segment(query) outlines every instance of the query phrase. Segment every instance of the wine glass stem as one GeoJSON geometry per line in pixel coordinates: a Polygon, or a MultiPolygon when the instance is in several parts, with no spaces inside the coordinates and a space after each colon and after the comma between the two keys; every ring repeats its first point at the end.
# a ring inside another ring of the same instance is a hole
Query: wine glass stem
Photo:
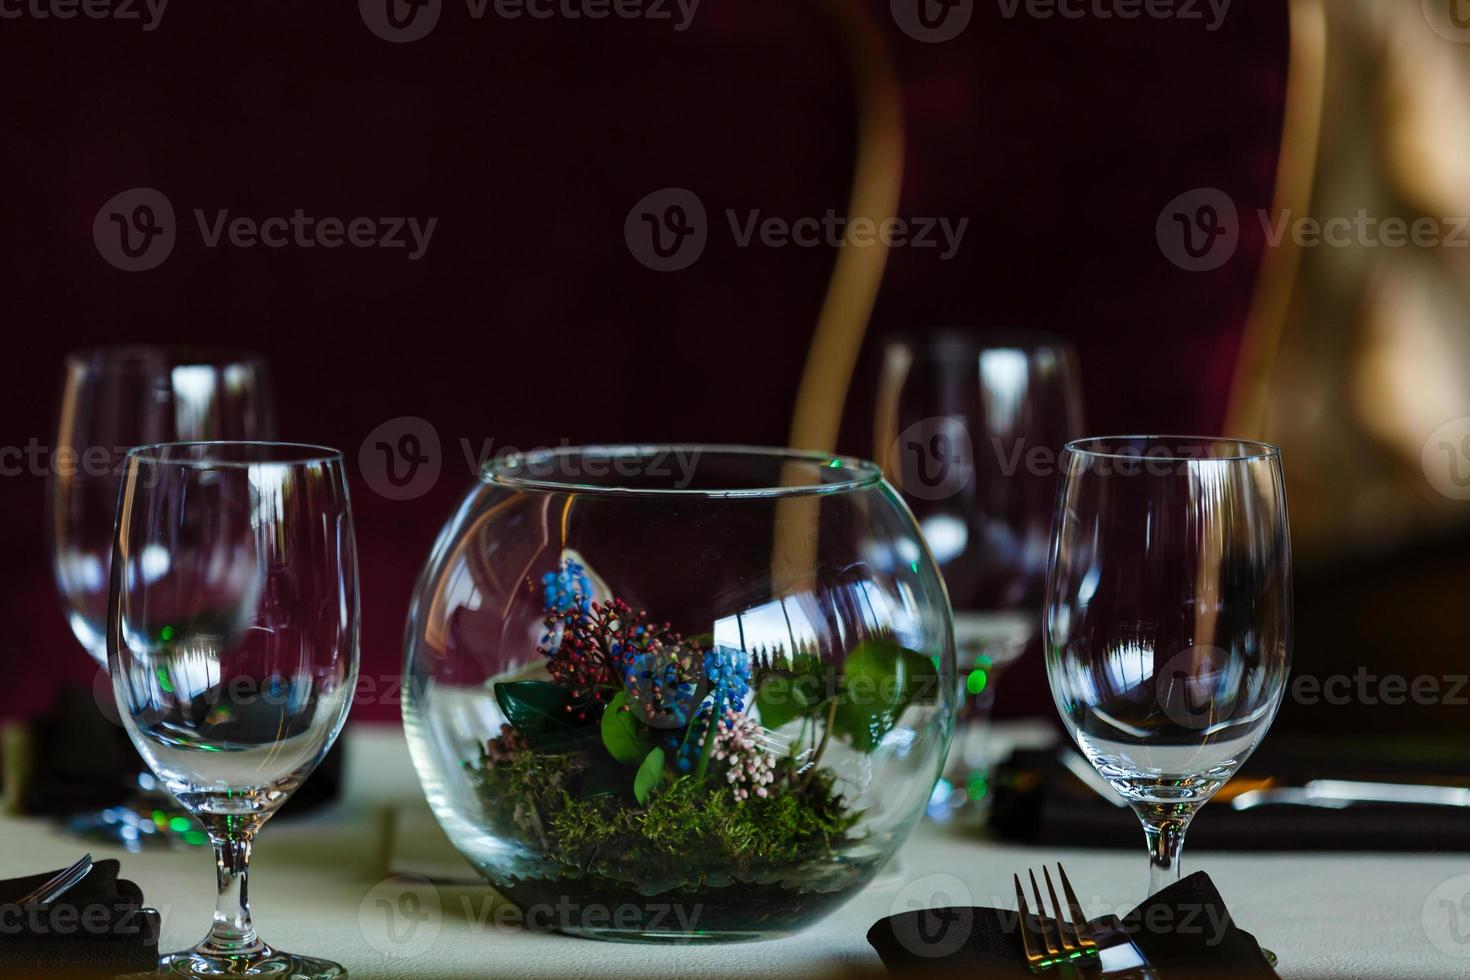
{"type": "Polygon", "coordinates": [[[228,817],[224,828],[211,828],[210,835],[216,859],[218,896],[212,928],[202,947],[212,954],[227,956],[249,955],[261,951],[263,945],[254,931],[249,910],[248,889],[248,866],[251,853],[254,831],[228,826],[228,817]]]}
{"type": "MultiPolygon", "coordinates": [[[[1180,880],[1181,874],[1180,860],[1185,834],[1195,812],[1160,812],[1163,808],[1144,805],[1139,805],[1137,811],[1144,828],[1150,859],[1150,876],[1149,895],[1155,894],[1180,880]]],[[[1177,807],[1169,807],[1168,811],[1176,811],[1177,807]]]]}

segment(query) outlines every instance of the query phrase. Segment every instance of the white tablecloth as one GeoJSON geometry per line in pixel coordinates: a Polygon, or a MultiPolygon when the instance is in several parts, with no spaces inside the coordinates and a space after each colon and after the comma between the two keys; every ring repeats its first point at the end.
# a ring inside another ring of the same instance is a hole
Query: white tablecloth
{"type": "MultiPolygon", "coordinates": [[[[428,815],[398,730],[360,727],[349,731],[347,801],[324,814],[268,825],[257,842],[250,884],[255,923],[265,939],[278,947],[337,959],[357,978],[622,977],[729,975],[794,978],[880,966],[864,935],[873,921],[917,899],[1012,907],[1011,872],[1063,860],[1088,912],[1123,911],[1141,899],[1147,871],[1144,853],[1023,848],[957,836],[931,825],[922,826],[879,880],[832,916],[796,938],[731,946],[648,946],[599,943],[509,927],[487,888],[465,885],[427,886],[392,874],[393,870],[437,867],[462,875],[464,869],[428,815]]],[[[1470,977],[1470,897],[1470,861],[1462,854],[1242,854],[1185,852],[1185,870],[1208,869],[1238,922],[1278,954],[1283,977],[1470,977]]],[[[206,931],[213,903],[212,861],[205,848],[183,853],[114,854],[92,845],[96,857],[121,856],[125,876],[138,882],[163,915],[163,947],[191,946],[206,931]]],[[[0,878],[65,866],[83,847],[44,823],[0,817],[0,878]]]]}

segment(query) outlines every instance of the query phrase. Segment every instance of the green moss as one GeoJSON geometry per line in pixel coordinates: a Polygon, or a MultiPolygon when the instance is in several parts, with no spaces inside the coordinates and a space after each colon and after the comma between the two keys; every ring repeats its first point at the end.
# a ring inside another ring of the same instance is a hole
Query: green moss
{"type": "Polygon", "coordinates": [[[809,781],[777,783],[770,796],[740,799],[721,780],[681,776],[668,781],[654,791],[646,806],[638,806],[621,794],[578,795],[588,763],[575,755],[551,756],[523,750],[507,762],[469,767],[478,781],[483,802],[501,831],[535,843],[569,875],[594,875],[636,883],[641,887],[690,887],[712,877],[750,879],[828,855],[847,840],[859,817],[834,790],[834,775],[819,769],[809,781]]]}

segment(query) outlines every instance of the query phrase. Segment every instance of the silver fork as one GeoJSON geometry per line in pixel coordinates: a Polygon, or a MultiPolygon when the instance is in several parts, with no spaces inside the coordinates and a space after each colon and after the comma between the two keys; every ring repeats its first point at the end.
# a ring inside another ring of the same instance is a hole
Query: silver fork
{"type": "Polygon", "coordinates": [[[1017,897],[1022,944],[1029,968],[1036,973],[1065,965],[1084,966],[1095,969],[1107,980],[1158,980],[1158,974],[1116,916],[1107,916],[1091,921],[1086,918],[1066,873],[1059,862],[1058,873],[1066,903],[1066,917],[1049,873],[1043,866],[1043,875],[1053,914],[1049,914],[1033,871],[1027,871],[1038,912],[1035,929],[1039,936],[1033,936],[1025,894],[1018,875],[1013,875],[1017,897]],[[1053,941],[1049,920],[1055,925],[1056,939],[1053,941]]]}
{"type": "Polygon", "coordinates": [[[1049,915],[1033,871],[1027,871],[1037,908],[1036,930],[1040,935],[1033,937],[1025,894],[1018,875],[1012,875],[1017,895],[1021,937],[1028,966],[1036,973],[1065,963],[1097,958],[1098,945],[1062,866],[1058,863],[1058,874],[1067,903],[1067,917],[1063,918],[1062,907],[1048,870],[1043,866],[1043,875],[1054,913],[1049,915]],[[1054,941],[1048,918],[1055,926],[1056,938],[1054,941]]]}
{"type": "Polygon", "coordinates": [[[16,906],[24,908],[29,906],[50,904],[86,877],[92,869],[93,863],[91,854],[85,854],[81,859],[14,902],[16,906]]]}

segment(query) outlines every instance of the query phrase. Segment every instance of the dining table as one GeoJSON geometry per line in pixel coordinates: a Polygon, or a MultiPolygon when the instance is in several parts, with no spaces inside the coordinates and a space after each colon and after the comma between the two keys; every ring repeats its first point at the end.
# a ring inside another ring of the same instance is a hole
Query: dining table
{"type": "MultiPolygon", "coordinates": [[[[1126,911],[1145,897],[1147,862],[1143,848],[1045,848],[998,841],[970,827],[923,820],[897,855],[866,888],[823,921],[792,937],[739,945],[603,943],[530,927],[458,855],[429,811],[400,726],[361,724],[346,729],[344,782],[340,799],[324,808],[266,825],[256,842],[249,887],[256,928],[271,944],[339,961],[359,980],[737,976],[745,979],[882,974],[882,964],[865,935],[881,917],[915,908],[962,905],[1014,908],[1012,874],[1062,862],[1088,914],[1126,911]]],[[[1461,914],[1470,871],[1460,855],[1435,854],[1426,840],[1423,852],[1185,852],[1185,871],[1207,870],[1238,924],[1276,954],[1281,977],[1407,978],[1470,975],[1470,941],[1446,941],[1443,916],[1461,914]]],[[[161,950],[190,946],[206,932],[214,903],[213,862],[206,846],[131,852],[70,837],[52,821],[9,815],[0,817],[0,879],[67,866],[84,850],[121,860],[123,876],[136,882],[161,917],[161,950]]],[[[1034,740],[1044,736],[1025,724],[1011,728],[1012,737],[1034,740]]]]}

